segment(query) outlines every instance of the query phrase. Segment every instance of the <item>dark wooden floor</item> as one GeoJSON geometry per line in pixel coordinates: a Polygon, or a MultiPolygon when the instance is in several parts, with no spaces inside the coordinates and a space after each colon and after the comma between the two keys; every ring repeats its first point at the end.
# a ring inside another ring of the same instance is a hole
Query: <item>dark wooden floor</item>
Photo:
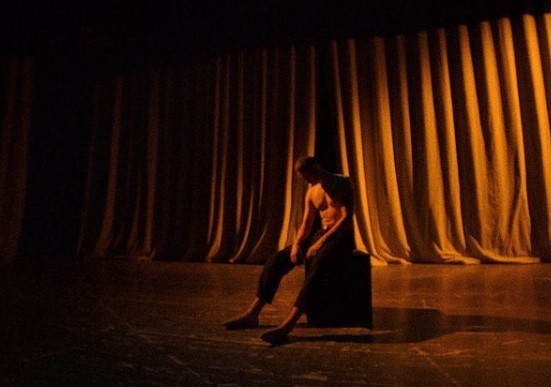
{"type": "Polygon", "coordinates": [[[361,328],[310,328],[302,321],[286,345],[270,347],[258,338],[262,330],[277,323],[287,313],[304,273],[298,268],[285,279],[275,302],[265,310],[260,329],[226,332],[219,323],[244,309],[250,300],[260,266],[134,261],[97,261],[78,268],[54,273],[0,270],[0,386],[347,386],[362,385],[385,386],[550,386],[551,377],[551,264],[525,266],[507,265],[470,266],[421,265],[373,267],[374,326],[372,330],[361,328]]]}

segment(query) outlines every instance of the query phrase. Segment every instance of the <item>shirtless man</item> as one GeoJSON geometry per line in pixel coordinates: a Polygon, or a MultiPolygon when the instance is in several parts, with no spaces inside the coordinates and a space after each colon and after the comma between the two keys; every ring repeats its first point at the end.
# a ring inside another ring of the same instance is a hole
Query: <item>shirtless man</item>
{"type": "Polygon", "coordinates": [[[261,339],[275,345],[285,341],[304,311],[308,314],[308,308],[323,285],[324,279],[328,272],[337,268],[341,257],[350,256],[355,247],[353,233],[353,192],[351,183],[348,177],[331,173],[321,167],[313,157],[306,156],[298,159],[295,163],[295,171],[304,180],[311,185],[305,196],[305,209],[302,222],[293,244],[280,251],[267,260],[259,279],[256,296],[247,311],[243,314],[224,323],[225,329],[236,329],[253,328],[258,326],[260,312],[267,303],[271,303],[282,278],[296,266],[305,263],[306,273],[303,285],[289,314],[277,327],[266,331],[261,335],[261,339]]]}

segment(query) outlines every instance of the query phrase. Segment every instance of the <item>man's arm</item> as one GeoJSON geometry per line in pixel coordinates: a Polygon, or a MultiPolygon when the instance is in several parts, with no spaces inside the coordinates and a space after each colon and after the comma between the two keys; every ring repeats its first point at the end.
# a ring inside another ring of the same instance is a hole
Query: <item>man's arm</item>
{"type": "Polygon", "coordinates": [[[309,189],[305,196],[305,201],[303,217],[302,221],[291,249],[291,261],[296,264],[298,261],[298,254],[300,249],[300,245],[311,232],[312,225],[315,219],[316,213],[310,197],[311,193],[311,189],[309,189]]]}
{"type": "Polygon", "coordinates": [[[348,220],[350,223],[350,219],[348,219],[350,216],[347,207],[343,206],[341,208],[342,214],[341,218],[337,222],[319,239],[313,244],[309,248],[306,255],[306,258],[309,258],[315,255],[317,252],[323,245],[328,238],[338,230],[343,227],[343,223],[344,223],[348,220]]]}

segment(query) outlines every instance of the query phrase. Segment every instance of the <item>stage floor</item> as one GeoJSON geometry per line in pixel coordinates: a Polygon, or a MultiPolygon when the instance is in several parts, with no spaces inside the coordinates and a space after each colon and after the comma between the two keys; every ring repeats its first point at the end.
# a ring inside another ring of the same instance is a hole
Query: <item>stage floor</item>
{"type": "Polygon", "coordinates": [[[291,306],[304,273],[298,268],[284,280],[274,304],[266,308],[259,329],[226,332],[220,323],[242,311],[251,299],[261,266],[199,263],[171,263],[117,260],[92,262],[77,268],[56,273],[0,271],[0,386],[355,386],[549,386],[551,378],[551,264],[470,266],[420,265],[377,267],[372,269],[374,318],[372,328],[309,328],[302,320],[286,345],[271,347],[258,338],[263,330],[278,323],[291,306]]]}

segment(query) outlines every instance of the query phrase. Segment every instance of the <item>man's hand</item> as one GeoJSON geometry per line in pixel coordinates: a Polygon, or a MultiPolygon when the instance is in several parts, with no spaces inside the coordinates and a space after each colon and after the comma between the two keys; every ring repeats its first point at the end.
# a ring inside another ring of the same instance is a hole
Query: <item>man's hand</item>
{"type": "Polygon", "coordinates": [[[290,254],[291,262],[296,265],[299,265],[303,263],[303,254],[301,249],[299,245],[297,244],[293,244],[291,250],[290,254]]]}
{"type": "Polygon", "coordinates": [[[318,251],[322,248],[323,244],[323,238],[319,240],[312,245],[310,247],[308,250],[306,255],[307,259],[312,257],[317,254],[318,251]]]}

